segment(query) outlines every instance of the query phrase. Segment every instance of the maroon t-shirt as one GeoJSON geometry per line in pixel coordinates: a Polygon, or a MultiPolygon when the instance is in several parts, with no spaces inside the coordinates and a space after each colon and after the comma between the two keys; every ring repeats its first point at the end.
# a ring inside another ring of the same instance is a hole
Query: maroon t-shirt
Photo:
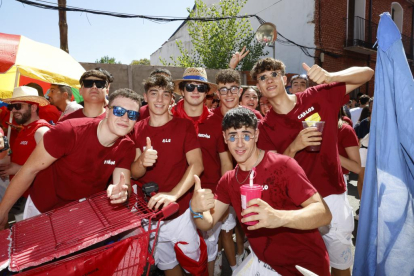
{"type": "MultiPolygon", "coordinates": [[[[295,264],[310,270],[318,275],[329,275],[329,257],[324,243],[318,229],[304,231],[283,227],[272,229],[263,228],[256,230],[247,230],[247,226],[241,222],[244,231],[254,252],[260,260],[268,264],[281,275],[302,275],[296,270],[295,264]]],[[[317,192],[307,178],[303,170],[293,158],[271,152],[266,152],[264,158],[256,167],[256,176],[253,183],[263,185],[262,199],[275,209],[282,210],[294,210],[303,209],[300,205],[317,192]]],[[[249,182],[248,178],[249,172],[238,170],[237,180],[235,175],[236,169],[228,172],[220,179],[216,192],[217,201],[232,205],[239,220],[241,220],[241,201],[240,186],[249,182]],[[246,179],[245,183],[239,184],[238,181],[242,181],[246,179]]]]}
{"type": "Polygon", "coordinates": [[[203,160],[204,170],[200,178],[202,187],[210,189],[214,192],[217,184],[221,176],[221,162],[219,154],[228,150],[227,149],[222,133],[221,126],[221,121],[219,117],[212,114],[203,122],[199,124],[199,129],[198,138],[201,147],[203,160]]]}
{"type": "Polygon", "coordinates": [[[59,123],[64,121],[66,120],[80,118],[98,119],[102,119],[105,118],[106,114],[106,112],[105,112],[98,116],[94,118],[86,117],[83,112],[83,108],[82,108],[73,112],[62,117],[59,121],[59,123]]]}
{"type": "MultiPolygon", "coordinates": [[[[338,147],[339,155],[344,156],[342,157],[348,158],[345,148],[350,147],[359,146],[358,138],[354,130],[350,125],[343,123],[341,128],[339,129],[338,130],[338,147]]],[[[350,171],[341,166],[342,170],[343,175],[344,174],[348,174],[350,171]]]]}
{"type": "MultiPolygon", "coordinates": [[[[249,110],[253,112],[256,116],[258,120],[259,121],[260,121],[264,118],[263,117],[259,111],[243,106],[239,106],[242,107],[247,108],[249,110]]],[[[212,111],[212,112],[218,116],[221,120],[225,117],[224,116],[221,111],[219,107],[218,107],[216,108],[212,111]]]]}
{"type": "Polygon", "coordinates": [[[342,105],[346,91],[344,83],[333,83],[311,87],[303,92],[296,93],[297,101],[293,109],[287,114],[278,114],[272,109],[268,112],[266,116],[259,124],[260,133],[258,143],[258,147],[265,150],[275,150],[279,153],[283,153],[286,149],[294,140],[303,128],[302,122],[309,117],[320,117],[320,121],[325,121],[321,144],[321,148],[319,152],[309,152],[304,149],[296,153],[295,159],[302,167],[311,182],[322,196],[324,197],[334,194],[343,194],[346,190],[346,186],[344,181],[339,158],[338,149],[338,140],[337,136],[338,132],[338,112],[342,105]]]}
{"type": "Polygon", "coordinates": [[[30,195],[37,209],[41,212],[45,212],[64,205],[69,202],[93,195],[95,193],[105,190],[115,168],[122,168],[130,170],[131,165],[134,160],[135,154],[135,144],[128,138],[124,137],[120,138],[111,147],[106,147],[102,146],[97,137],[97,128],[101,119],[75,119],[62,122],[52,128],[44,134],[43,139],[45,148],[48,153],[57,160],[44,170],[38,173],[30,190],[30,195]]]}
{"type": "MultiPolygon", "coordinates": [[[[157,151],[158,158],[152,167],[148,167],[144,176],[138,179],[140,187],[144,184],[150,182],[154,182],[158,184],[159,188],[159,192],[169,192],[179,183],[186,171],[188,166],[186,157],[186,153],[192,150],[200,147],[193,124],[190,120],[173,117],[174,118],[164,125],[159,127],[153,127],[149,125],[149,117],[135,124],[133,136],[136,147],[143,152],[146,145],[146,137],[150,137],[153,149],[157,151]]],[[[178,213],[168,219],[170,220],[177,217],[186,211],[189,206],[189,201],[192,196],[193,187],[191,189],[178,199],[179,209],[178,213]]]]}

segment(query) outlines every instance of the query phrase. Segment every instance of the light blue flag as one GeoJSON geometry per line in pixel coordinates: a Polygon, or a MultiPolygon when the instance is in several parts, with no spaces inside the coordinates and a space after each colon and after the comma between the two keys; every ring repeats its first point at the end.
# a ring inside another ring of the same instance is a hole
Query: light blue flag
{"type": "Polygon", "coordinates": [[[382,13],[377,33],[378,50],[375,77],[375,94],[370,133],[367,162],[361,204],[353,276],[388,275],[414,275],[414,206],[413,202],[414,182],[414,88],[413,77],[408,64],[401,40],[401,34],[388,13],[382,13]]]}

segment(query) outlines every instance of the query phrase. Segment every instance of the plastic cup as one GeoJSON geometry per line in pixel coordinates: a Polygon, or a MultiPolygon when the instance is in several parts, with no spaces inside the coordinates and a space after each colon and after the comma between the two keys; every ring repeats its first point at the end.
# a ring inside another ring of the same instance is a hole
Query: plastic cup
{"type": "MultiPolygon", "coordinates": [[[[302,124],[304,129],[310,127],[316,127],[319,132],[323,133],[324,126],[325,122],[323,121],[302,121],[302,124]]],[[[320,150],[321,145],[316,145],[318,146],[308,146],[306,149],[307,151],[312,152],[319,152],[320,150]]]]}
{"type": "MultiPolygon", "coordinates": [[[[247,204],[250,200],[258,198],[261,198],[262,190],[263,189],[262,185],[254,184],[251,187],[250,184],[245,184],[240,187],[241,195],[242,210],[244,210],[247,208],[247,204]]],[[[245,224],[250,225],[254,225],[258,223],[258,221],[251,221],[249,222],[245,222],[245,224]]],[[[246,217],[257,214],[258,213],[250,213],[243,216],[246,217]]]]}

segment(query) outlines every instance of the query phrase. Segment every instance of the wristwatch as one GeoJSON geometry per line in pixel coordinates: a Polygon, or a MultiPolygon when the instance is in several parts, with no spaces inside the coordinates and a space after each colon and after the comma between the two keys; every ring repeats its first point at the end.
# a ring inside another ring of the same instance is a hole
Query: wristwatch
{"type": "Polygon", "coordinates": [[[4,144],[4,148],[0,150],[0,152],[6,151],[9,150],[10,146],[9,147],[9,142],[7,136],[3,136],[4,144]]]}

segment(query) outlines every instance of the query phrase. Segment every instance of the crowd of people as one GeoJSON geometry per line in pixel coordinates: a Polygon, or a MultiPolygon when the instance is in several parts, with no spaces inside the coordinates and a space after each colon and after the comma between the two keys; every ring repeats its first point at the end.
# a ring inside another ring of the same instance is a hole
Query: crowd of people
{"type": "Polygon", "coordinates": [[[80,79],[80,93],[84,101],[80,104],[73,101],[71,88],[53,83],[48,94],[49,102],[34,87],[24,86],[15,88],[12,97],[2,100],[13,115],[14,124],[21,129],[9,140],[1,130],[0,158],[5,160],[11,151],[10,160],[0,166],[2,181],[10,181],[0,204],[0,229],[7,227],[9,211],[21,197],[26,197],[23,220],[105,190],[112,205],[125,202],[131,193],[140,191],[145,183],[156,182],[160,190],[148,201],[148,207],[156,211],[174,201],[179,205],[178,212],[161,224],[154,257],[157,267],[167,275],[183,275],[184,270],[196,274],[220,275],[223,251],[233,271],[241,267],[249,252],[245,247],[246,237],[251,250],[250,269],[245,276],[261,270],[264,275],[301,275],[297,266],[321,275],[349,275],[353,260],[351,248],[354,219],[347,198],[347,175],[350,171],[362,175],[364,142],[369,131],[370,98],[364,94],[359,98],[360,107],[348,108],[349,94],[372,78],[373,70],[367,67],[353,67],[337,72],[328,72],[317,65],[302,65],[307,74],[293,76],[290,81],[290,91],[285,90],[288,82],[283,61],[267,58],[259,60],[251,70],[252,79],[257,82],[256,86],[242,86],[240,75],[234,68],[248,52],[244,50],[233,55],[229,68],[218,71],[215,81],[209,81],[204,68],[186,68],[182,77],[174,80],[167,69],[155,69],[143,82],[144,96],[129,89],[108,90],[114,79],[108,71],[99,68],[85,72],[80,79]],[[262,186],[261,197],[246,202],[239,187],[251,181],[262,186]],[[58,121],[43,120],[38,111],[50,103],[60,111],[58,121]],[[323,131],[314,127],[303,127],[303,122],[325,121],[323,131]],[[206,244],[207,260],[201,260],[200,244],[206,244]],[[191,267],[180,261],[183,255],[196,265],[191,267]],[[321,146],[319,151],[307,151],[308,146],[321,146]],[[236,238],[236,247],[233,240],[233,232],[236,238]],[[348,110],[351,117],[345,115],[348,110]]]}

